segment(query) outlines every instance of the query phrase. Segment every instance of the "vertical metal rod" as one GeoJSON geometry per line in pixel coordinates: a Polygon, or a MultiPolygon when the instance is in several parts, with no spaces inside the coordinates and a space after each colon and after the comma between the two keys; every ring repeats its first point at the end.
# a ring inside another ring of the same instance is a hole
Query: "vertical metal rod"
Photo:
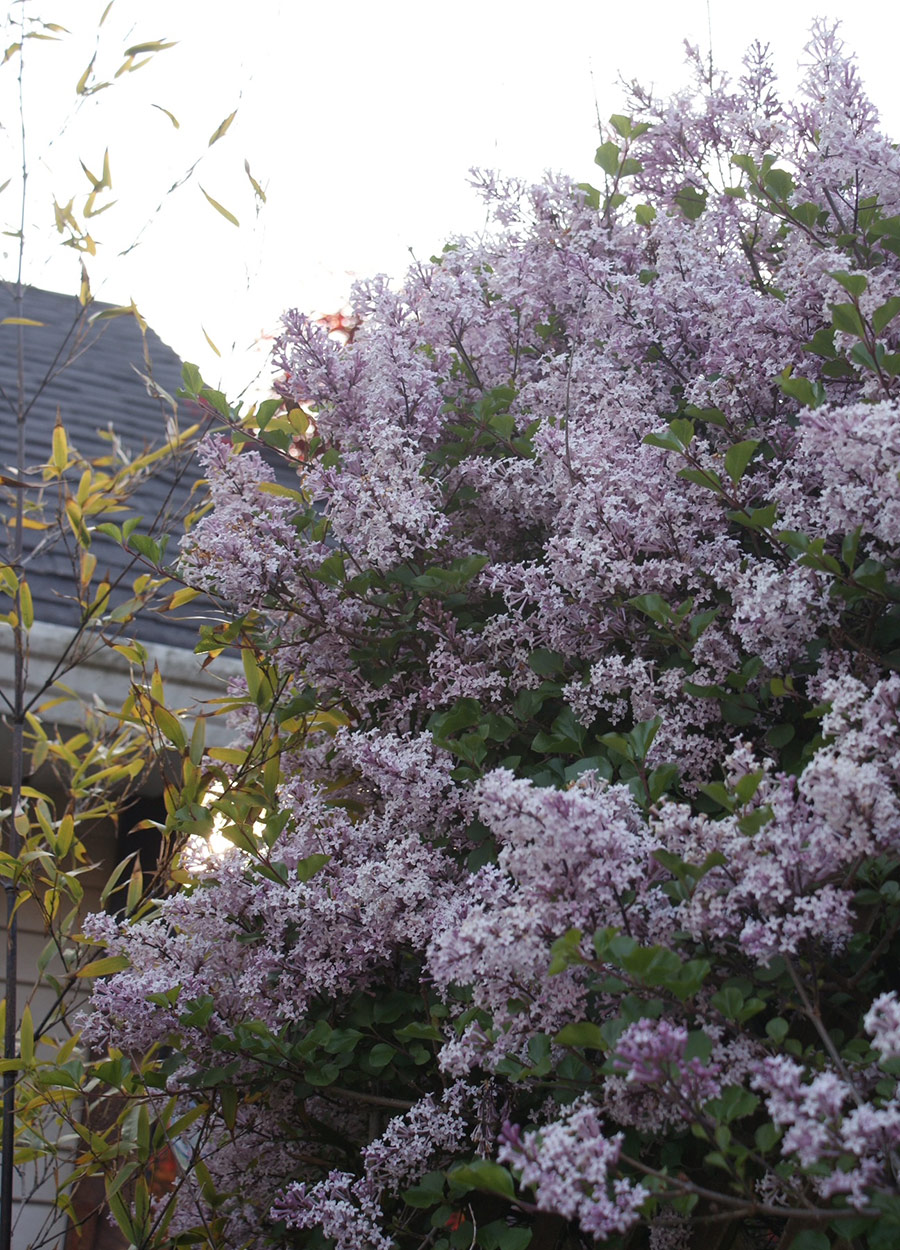
{"type": "MultiPolygon", "coordinates": [[[[11,801],[6,850],[15,861],[20,853],[20,838],[16,823],[24,777],[24,736],[26,680],[26,639],[21,617],[20,596],[17,592],[15,604],[17,622],[14,631],[15,656],[11,764],[11,801]]],[[[0,1140],[0,1250],[12,1250],[12,1227],[14,1174],[16,1070],[7,1070],[3,1072],[2,1127],[0,1140]]],[[[18,922],[16,911],[18,884],[14,877],[6,877],[4,883],[6,898],[6,1013],[3,1048],[4,1061],[15,1060],[17,1053],[16,1037],[18,1022],[17,982],[18,974],[18,922]]],[[[15,524],[9,551],[9,563],[19,572],[23,548],[24,494],[22,481],[26,464],[25,430],[26,414],[24,331],[21,322],[17,327],[17,438],[15,524]]],[[[22,176],[21,208],[15,301],[17,318],[24,315],[25,289],[23,280],[27,174],[23,80],[24,64],[25,4],[22,0],[18,86],[22,176]]]]}

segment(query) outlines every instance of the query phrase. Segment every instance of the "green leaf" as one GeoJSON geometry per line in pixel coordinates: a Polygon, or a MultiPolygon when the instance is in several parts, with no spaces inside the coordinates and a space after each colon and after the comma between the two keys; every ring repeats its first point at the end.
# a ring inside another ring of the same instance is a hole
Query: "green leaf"
{"type": "Polygon", "coordinates": [[[706,192],[689,183],[684,185],[675,197],[675,203],[685,217],[692,221],[700,217],[706,208],[708,196],[706,192]]]}
{"type": "Polygon", "coordinates": [[[369,1063],[376,1068],[384,1068],[391,1062],[397,1053],[397,1049],[386,1043],[377,1043],[370,1051],[368,1055],[369,1063]]]}
{"type": "Polygon", "coordinates": [[[556,1036],[554,1040],[560,1045],[600,1050],[606,1050],[606,1042],[600,1028],[591,1022],[579,1022],[566,1025],[556,1036]]]}
{"type": "Polygon", "coordinates": [[[890,298],[875,311],[872,316],[872,325],[876,334],[880,334],[885,328],[900,312],[900,296],[895,296],[890,298]]]}
{"type": "Polygon", "coordinates": [[[474,1189],[513,1198],[515,1193],[513,1178],[507,1169],[498,1164],[486,1159],[478,1159],[469,1164],[465,1164],[452,1168],[448,1174],[448,1178],[454,1186],[466,1190],[474,1189]]]}
{"type": "Polygon", "coordinates": [[[781,1137],[781,1130],[770,1121],[761,1125],[756,1129],[754,1137],[758,1149],[763,1153],[767,1153],[775,1147],[781,1137]]]}
{"type": "Polygon", "coordinates": [[[759,440],[745,440],[733,445],[725,454],[725,469],[736,486],[740,481],[759,444],[759,440]]]}
{"type": "Polygon", "coordinates": [[[478,1244],[485,1250],[524,1250],[530,1243],[533,1231],[529,1228],[515,1226],[511,1227],[503,1220],[495,1220],[488,1224],[481,1226],[478,1231],[478,1244]]]}
{"type": "Polygon", "coordinates": [[[677,476],[694,484],[718,494],[722,492],[722,480],[714,470],[702,470],[687,468],[679,471],[677,476]]]}
{"type": "Polygon", "coordinates": [[[804,345],[804,350],[827,359],[833,359],[836,354],[834,343],[834,328],[821,328],[815,332],[810,342],[804,345]]]}
{"type": "Polygon", "coordinates": [[[411,1187],[401,1195],[403,1201],[409,1206],[416,1208],[426,1208],[439,1205],[442,1201],[444,1196],[444,1175],[440,1172],[432,1172],[425,1175],[416,1186],[411,1187]]]}
{"type": "Polygon", "coordinates": [[[788,366],[778,378],[778,384],[783,393],[795,399],[804,407],[815,408],[824,402],[826,397],[824,388],[819,381],[811,382],[807,378],[791,376],[791,366],[788,366]]]}
{"type": "Polygon", "coordinates": [[[133,533],[128,538],[129,546],[154,564],[159,564],[161,553],[160,545],[148,535],[133,533]]]}
{"type": "Polygon", "coordinates": [[[789,1031],[789,1026],[788,1021],[780,1017],[776,1017],[767,1021],[766,1028],[766,1033],[776,1045],[781,1045],[789,1031]]]}
{"type": "Polygon", "coordinates": [[[765,187],[776,199],[785,200],[791,195],[794,189],[794,183],[789,171],[774,168],[767,171],[765,178],[765,187]]]}
{"type": "Polygon", "coordinates": [[[569,930],[562,936],[554,940],[551,947],[551,961],[548,971],[549,976],[557,975],[570,966],[584,962],[581,952],[582,931],[574,928],[569,930]]]}
{"type": "Polygon", "coordinates": [[[831,304],[832,318],[832,324],[836,330],[863,338],[865,337],[865,328],[858,310],[852,303],[831,304]]]}
{"type": "Polygon", "coordinates": [[[669,424],[669,430],[683,448],[687,449],[693,440],[695,433],[695,428],[693,422],[687,418],[679,417],[675,417],[669,424]]]}
{"type": "Polygon", "coordinates": [[[560,672],[564,667],[565,661],[561,653],[543,648],[537,648],[528,656],[528,664],[532,671],[541,676],[548,676],[560,672]]]}
{"type": "Polygon", "coordinates": [[[668,432],[664,434],[650,433],[644,436],[642,440],[644,444],[661,448],[667,450],[679,452],[684,449],[679,442],[672,434],[668,432]]]}
{"type": "Polygon", "coordinates": [[[653,593],[643,594],[627,601],[629,605],[635,607],[659,624],[666,624],[672,621],[673,616],[671,608],[659,594],[653,593]]]}
{"type": "Polygon", "coordinates": [[[640,204],[635,207],[635,219],[639,225],[648,226],[654,221],[657,215],[656,209],[650,205],[640,204]]]}
{"type": "Polygon", "coordinates": [[[609,117],[610,123],[619,135],[623,138],[629,138],[632,133],[632,123],[631,119],[624,115],[614,114],[609,117]]]}
{"type": "Polygon", "coordinates": [[[868,282],[864,274],[854,274],[844,271],[831,271],[830,276],[840,283],[841,286],[850,293],[853,297],[858,298],[867,290],[868,282]]]}
{"type": "Polygon", "coordinates": [[[296,869],[296,875],[301,882],[307,882],[319,872],[332,858],[330,854],[322,853],[315,853],[298,862],[296,869]]]}
{"type": "Polygon", "coordinates": [[[615,175],[619,167],[620,147],[612,141],[608,141],[597,148],[595,156],[595,163],[603,169],[610,177],[615,175]]]}
{"type": "Polygon", "coordinates": [[[830,1250],[831,1242],[826,1233],[818,1230],[804,1229],[790,1242],[791,1250],[830,1250]]]}

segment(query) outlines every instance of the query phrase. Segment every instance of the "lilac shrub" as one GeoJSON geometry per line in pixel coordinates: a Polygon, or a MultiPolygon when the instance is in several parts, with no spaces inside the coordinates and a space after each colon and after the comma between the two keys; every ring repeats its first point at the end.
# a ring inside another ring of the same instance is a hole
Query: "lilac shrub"
{"type": "MultiPolygon", "coordinates": [[[[183,576],[241,616],[204,636],[207,651],[243,639],[249,684],[239,707],[243,746],[224,769],[233,849],[137,924],[97,923],[95,934],[131,963],[95,992],[88,1036],[125,1052],[155,1105],[205,1109],[166,1235],[223,1245],[523,1250],[533,1236],[634,1246],[703,1246],[710,1227],[776,1238],[818,1250],[835,1240],[885,1250],[900,1238],[897,957],[900,952],[900,460],[900,162],[833,30],[816,25],[797,98],[782,100],[762,49],[751,52],[739,83],[709,73],[693,52],[694,86],[667,102],[634,89],[628,115],[614,115],[597,152],[602,187],[553,178],[536,187],[479,175],[495,224],[483,237],[455,239],[396,290],[381,278],[355,287],[352,332],[341,336],[291,311],[277,349],[282,397],[251,428],[212,391],[193,389],[227,419],[205,452],[214,505],[185,538],[183,576]],[[297,492],[278,486],[254,442],[294,460],[297,492]]],[[[172,800],[174,824],[197,814],[172,800]]]]}

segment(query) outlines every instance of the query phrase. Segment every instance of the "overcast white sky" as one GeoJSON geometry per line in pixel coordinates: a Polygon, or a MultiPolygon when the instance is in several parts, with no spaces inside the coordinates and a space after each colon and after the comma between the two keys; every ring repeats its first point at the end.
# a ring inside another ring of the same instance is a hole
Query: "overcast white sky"
{"type": "MultiPolygon", "coordinates": [[[[771,43],[784,81],[793,86],[810,22],[817,13],[838,19],[888,131],[900,138],[895,56],[900,23],[893,6],[877,21],[872,6],[836,0],[812,7],[792,0],[680,0],[538,2],[529,0],[350,0],[326,5],[302,0],[115,0],[101,30],[97,25],[108,0],[24,0],[28,14],[69,28],[58,42],[30,40],[25,49],[25,115],[29,178],[25,276],[36,285],[76,291],[79,260],[53,230],[53,196],[79,213],[89,186],[78,159],[99,176],[108,146],[110,167],[116,206],[90,223],[100,248],[89,264],[95,295],[116,304],[134,298],[152,326],[183,358],[198,362],[208,380],[236,392],[265,366],[265,352],[286,306],[322,313],[342,306],[354,276],[403,273],[411,250],[427,258],[451,235],[480,228],[484,211],[466,179],[473,164],[537,179],[549,167],[588,180],[595,176],[596,110],[605,118],[623,105],[619,75],[669,91],[684,83],[683,39],[712,47],[719,66],[738,71],[743,50],[756,38],[771,43]],[[161,39],[178,41],[143,68],[78,103],[74,88],[97,48],[94,82],[112,79],[130,44],[161,39]],[[200,186],[241,221],[238,229],[209,207],[200,186]],[[209,136],[236,107],[238,113],[226,136],[210,149],[209,136]],[[259,212],[244,159],[268,196],[259,212]],[[201,156],[193,178],[169,196],[166,191],[201,156]],[[206,345],[203,329],[223,353],[217,359],[206,345]],[[163,108],[182,123],[176,131],[163,108]]],[[[2,230],[18,229],[16,57],[0,69],[0,181],[12,180],[0,197],[2,230]]],[[[14,272],[15,239],[3,239],[2,277],[14,272]]],[[[8,4],[9,21],[17,22],[21,0],[8,4]]],[[[17,37],[7,26],[4,48],[17,37]]]]}

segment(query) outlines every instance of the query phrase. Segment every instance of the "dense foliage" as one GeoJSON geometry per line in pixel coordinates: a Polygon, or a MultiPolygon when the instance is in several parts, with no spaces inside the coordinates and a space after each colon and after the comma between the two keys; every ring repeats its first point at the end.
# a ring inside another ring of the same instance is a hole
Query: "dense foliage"
{"type": "MultiPolygon", "coordinates": [[[[184,1172],[175,1201],[116,1208],[138,1244],[173,1236],[223,1244],[518,1249],[588,1241],[662,1248],[726,1244],[737,1231],[761,1244],[893,1246],[898,1233],[900,861],[900,587],[900,273],[900,163],[832,30],[815,28],[801,93],[783,101],[759,48],[734,86],[696,64],[695,87],[665,104],[637,92],[596,153],[603,187],[481,181],[496,227],[483,239],[458,239],[394,290],[383,280],[361,284],[344,334],[290,313],[279,348],[286,407],[266,406],[253,430],[187,369],[187,386],[231,419],[232,431],[205,447],[214,507],[185,541],[183,576],[238,609],[240,620],[205,632],[204,648],[243,645],[248,689],[232,693],[243,745],[220,757],[231,853],[196,869],[194,884],[130,927],[99,916],[90,931],[131,964],[96,989],[90,1036],[118,1048],[122,1085],[149,1098],[161,1134],[177,1115],[184,1172]],[[296,459],[298,492],[276,486],[254,439],[296,459]]],[[[210,817],[196,796],[170,796],[171,822],[204,829],[210,817]]]]}

